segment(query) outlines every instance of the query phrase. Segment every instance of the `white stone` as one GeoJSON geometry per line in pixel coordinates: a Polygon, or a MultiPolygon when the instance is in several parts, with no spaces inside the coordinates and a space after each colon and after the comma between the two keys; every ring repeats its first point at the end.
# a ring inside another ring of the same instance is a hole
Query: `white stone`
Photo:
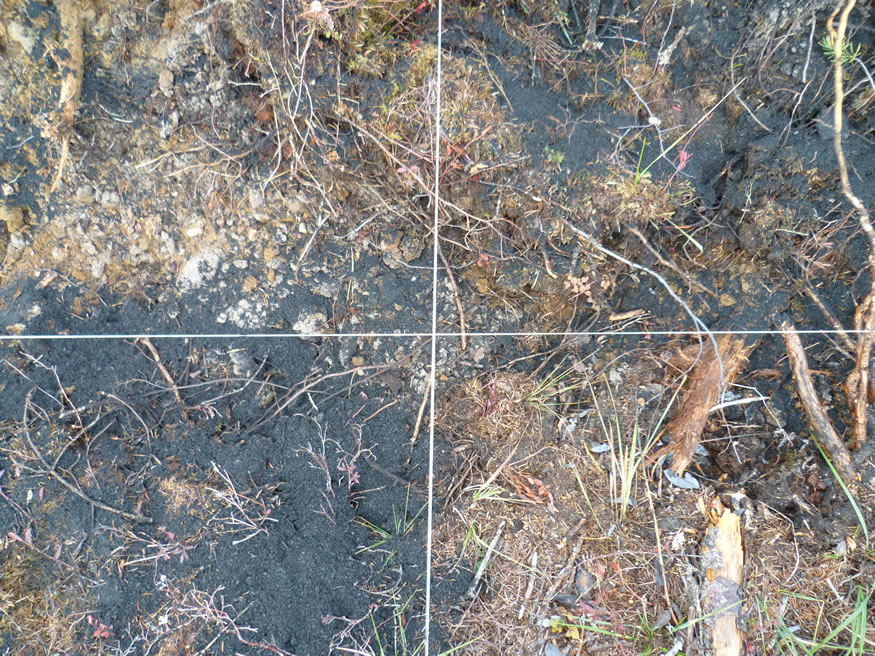
{"type": "Polygon", "coordinates": [[[190,258],[181,269],[177,282],[180,287],[185,290],[195,289],[202,286],[216,275],[221,255],[217,249],[209,248],[199,252],[190,258]]]}
{"type": "Polygon", "coordinates": [[[293,326],[293,330],[301,334],[317,334],[322,332],[322,327],[326,324],[327,320],[326,316],[320,312],[309,313],[307,312],[302,312],[293,326]]]}

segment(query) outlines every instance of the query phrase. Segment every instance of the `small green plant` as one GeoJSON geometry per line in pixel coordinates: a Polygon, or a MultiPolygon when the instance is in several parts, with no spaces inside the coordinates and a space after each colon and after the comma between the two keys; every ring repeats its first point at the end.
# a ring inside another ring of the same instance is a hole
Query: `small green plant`
{"type": "MultiPolygon", "coordinates": [[[[841,44],[840,54],[841,62],[846,65],[850,63],[860,55],[862,48],[861,44],[855,44],[846,42],[841,44]]],[[[828,35],[822,38],[818,44],[821,48],[828,59],[835,62],[836,54],[835,42],[832,36],[828,35]]]]}
{"type": "Polygon", "coordinates": [[[647,140],[644,136],[642,143],[636,167],[634,178],[634,184],[637,185],[641,178],[647,172],[641,170],[641,166],[643,155],[647,140]]]}
{"type": "Polygon", "coordinates": [[[634,178],[634,183],[637,184],[642,177],[661,159],[666,156],[690,135],[694,133],[710,116],[719,106],[723,104],[732,93],[748,79],[745,77],[740,80],[717,102],[706,112],[702,116],[694,125],[683,133],[670,144],[664,148],[656,158],[642,170],[640,167],[643,154],[644,143],[639,157],[638,166],[634,178]]]}
{"type": "Polygon", "coordinates": [[[567,12],[564,12],[560,10],[557,3],[554,4],[554,18],[557,22],[563,34],[568,42],[569,46],[573,47],[574,43],[567,29],[571,22],[570,18],[567,12]]]}
{"type": "Polygon", "coordinates": [[[548,145],[545,145],[544,152],[548,162],[557,168],[560,168],[564,161],[565,155],[563,152],[555,149],[548,145]]]}
{"type": "Polygon", "coordinates": [[[487,485],[477,485],[472,496],[472,503],[475,503],[479,501],[494,500],[506,501],[506,499],[502,497],[503,492],[505,491],[503,487],[493,484],[487,485]]]}
{"type": "MultiPolygon", "coordinates": [[[[404,614],[413,598],[415,593],[410,595],[407,599],[400,604],[396,603],[392,611],[392,624],[394,648],[391,653],[404,654],[417,653],[421,653],[421,646],[411,653],[409,642],[406,631],[406,623],[404,618],[404,614]]],[[[370,613],[370,618],[378,651],[379,656],[383,656],[387,653],[382,642],[378,628],[373,613],[370,613]]],[[[393,601],[397,601],[396,600],[393,594],[393,601]]]]}

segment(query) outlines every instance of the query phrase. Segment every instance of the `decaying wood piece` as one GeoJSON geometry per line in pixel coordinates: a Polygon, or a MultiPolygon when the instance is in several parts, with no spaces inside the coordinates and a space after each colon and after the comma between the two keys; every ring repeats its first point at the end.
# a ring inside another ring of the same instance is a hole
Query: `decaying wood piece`
{"type": "Polygon", "coordinates": [[[742,611],[744,554],[740,522],[740,517],[730,509],[723,506],[719,498],[714,498],[708,511],[710,525],[705,534],[701,548],[702,578],[702,609],[709,632],[711,652],[716,656],[740,656],[743,645],[743,635],[740,627],[742,611]]]}
{"type": "Polygon", "coordinates": [[[84,62],[82,40],[82,23],[80,2],[76,0],[59,0],[56,4],[59,17],[61,37],[61,45],[68,55],[68,59],[56,61],[63,72],[57,111],[49,118],[42,130],[42,137],[61,141],[61,152],[57,170],[53,182],[47,193],[52,194],[59,186],[69,154],[69,141],[76,112],[78,108],[83,76],[84,62]]]}
{"type": "Polygon", "coordinates": [[[686,389],[679,406],[673,417],[666,426],[665,432],[670,438],[670,443],[655,453],[654,459],[667,454],[672,454],[671,468],[679,476],[683,475],[692,458],[695,449],[699,442],[711,409],[716,403],[722,390],[734,380],[756,343],[746,344],[742,337],[727,334],[717,337],[719,356],[723,366],[723,379],[722,381],[717,357],[713,349],[703,348],[700,357],[691,371],[686,389]]]}
{"type": "Polygon", "coordinates": [[[851,462],[849,451],[833,426],[814,388],[803,347],[794,326],[788,322],[781,323],[782,336],[789,355],[792,372],[797,385],[797,390],[814,436],[823,447],[841,478],[853,494],[857,484],[857,474],[851,462]]]}

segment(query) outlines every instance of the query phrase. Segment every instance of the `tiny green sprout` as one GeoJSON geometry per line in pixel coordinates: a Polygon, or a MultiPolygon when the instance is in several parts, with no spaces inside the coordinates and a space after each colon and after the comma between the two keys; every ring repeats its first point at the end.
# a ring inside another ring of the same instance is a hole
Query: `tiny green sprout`
{"type": "MultiPolygon", "coordinates": [[[[846,43],[842,43],[840,57],[843,64],[848,64],[858,57],[861,53],[862,48],[861,44],[846,43]]],[[[832,36],[828,35],[819,40],[819,45],[825,54],[830,60],[835,61],[836,55],[835,42],[832,36]]]]}
{"type": "Polygon", "coordinates": [[[548,161],[557,167],[561,167],[565,157],[564,153],[555,149],[548,145],[544,149],[545,155],[548,161]]]}

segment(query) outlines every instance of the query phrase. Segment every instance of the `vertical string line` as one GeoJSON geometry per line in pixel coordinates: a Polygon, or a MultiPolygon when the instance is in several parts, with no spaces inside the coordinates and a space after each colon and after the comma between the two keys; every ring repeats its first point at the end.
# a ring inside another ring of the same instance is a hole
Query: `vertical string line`
{"type": "Polygon", "coordinates": [[[434,210],[432,232],[433,242],[432,289],[431,333],[430,386],[430,405],[428,451],[428,474],[426,556],[424,656],[429,656],[430,641],[431,598],[433,498],[434,454],[436,366],[438,291],[439,225],[440,138],[441,134],[441,85],[442,63],[442,0],[437,1],[437,44],[435,106],[434,173],[434,210]]]}

